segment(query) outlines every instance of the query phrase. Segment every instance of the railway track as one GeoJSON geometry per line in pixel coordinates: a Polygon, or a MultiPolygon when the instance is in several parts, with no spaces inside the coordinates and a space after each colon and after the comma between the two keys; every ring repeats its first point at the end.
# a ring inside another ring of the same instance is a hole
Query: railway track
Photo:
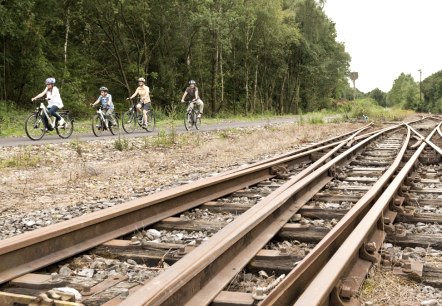
{"type": "Polygon", "coordinates": [[[207,180],[203,180],[150,196],[134,200],[116,207],[36,230],[14,237],[2,240],[0,244],[0,282],[4,283],[25,274],[72,256],[105,242],[135,231],[143,227],[192,208],[206,202],[231,193],[264,180],[281,175],[291,167],[297,167],[311,163],[314,157],[323,154],[343,141],[356,141],[355,136],[370,127],[366,126],[362,129],[309,146],[241,169],[231,171],[219,176],[207,180]]]}
{"type": "MultiPolygon", "coordinates": [[[[115,257],[136,261],[133,265],[150,262],[162,273],[152,279],[145,285],[129,286],[106,296],[109,300],[106,305],[185,305],[222,304],[226,300],[231,302],[240,298],[255,303],[262,300],[275,283],[267,288],[257,287],[253,294],[225,290],[227,285],[236,286],[232,280],[246,267],[261,271],[268,275],[290,271],[281,261],[289,262],[295,258],[287,246],[279,245],[279,250],[270,250],[267,244],[276,235],[276,241],[294,239],[314,233],[310,225],[330,199],[334,201],[327,209],[354,211],[361,200],[371,203],[379,196],[380,190],[386,186],[401,162],[398,152],[406,153],[406,140],[410,140],[412,128],[401,125],[361,135],[369,127],[244,168],[232,171],[211,179],[197,182],[126,203],[106,210],[4,240],[0,242],[0,281],[8,284],[9,292],[15,292],[26,287],[35,294],[54,281],[54,277],[47,278],[44,285],[37,285],[27,278],[29,273],[98,246],[89,256],[102,256],[113,253],[115,257]],[[182,237],[178,243],[158,241],[158,232],[163,236],[174,236],[173,231],[182,231],[177,235],[182,237]],[[280,261],[274,265],[262,265],[263,257],[268,261],[280,261]],[[198,217],[205,216],[206,220],[194,220],[187,216],[192,215],[198,217]],[[185,211],[198,206],[199,208],[190,213],[185,211]],[[153,224],[149,230],[142,230],[153,224]],[[207,232],[202,236],[197,232],[207,232]],[[165,269],[170,263],[174,266],[165,269]]],[[[102,293],[119,284],[126,283],[127,277],[107,277],[104,281],[74,285],[83,293],[85,305],[104,305],[102,293]]],[[[0,301],[13,301],[15,293],[9,293],[6,289],[0,297],[0,301]]],[[[323,243],[320,236],[312,239],[312,253],[323,243]]],[[[329,247],[325,252],[330,256],[336,251],[329,247]]],[[[358,209],[364,212],[368,211],[368,203],[358,209]]],[[[295,268],[301,267],[306,259],[297,258],[300,262],[295,268]]],[[[360,220],[355,216],[351,223],[354,227],[360,220]]],[[[319,232],[330,236],[333,230],[319,232]]],[[[350,232],[349,227],[342,232],[350,232]]]]}

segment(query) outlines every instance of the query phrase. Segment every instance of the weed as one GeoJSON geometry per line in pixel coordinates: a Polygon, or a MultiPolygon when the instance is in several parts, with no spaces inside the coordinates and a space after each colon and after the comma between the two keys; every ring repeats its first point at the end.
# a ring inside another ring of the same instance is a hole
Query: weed
{"type": "Polygon", "coordinates": [[[80,140],[77,136],[75,139],[71,141],[70,145],[72,149],[74,149],[77,153],[78,156],[81,157],[84,151],[84,146],[85,142],[80,140]]]}
{"type": "Polygon", "coordinates": [[[0,161],[0,168],[22,168],[33,167],[37,166],[40,161],[40,157],[36,155],[35,156],[31,150],[32,149],[21,149],[20,151],[15,154],[11,157],[0,161]]]}
{"type": "Polygon", "coordinates": [[[154,140],[154,145],[160,147],[170,147],[177,143],[177,134],[176,129],[172,126],[169,133],[164,129],[159,130],[157,136],[154,140]]]}
{"type": "Polygon", "coordinates": [[[121,151],[130,149],[129,148],[129,141],[127,138],[123,137],[122,139],[120,135],[118,138],[119,139],[116,139],[114,143],[114,147],[115,149],[121,151]]]}
{"type": "Polygon", "coordinates": [[[221,130],[217,132],[219,138],[224,139],[228,139],[232,137],[229,135],[229,131],[227,130],[221,130]]]}

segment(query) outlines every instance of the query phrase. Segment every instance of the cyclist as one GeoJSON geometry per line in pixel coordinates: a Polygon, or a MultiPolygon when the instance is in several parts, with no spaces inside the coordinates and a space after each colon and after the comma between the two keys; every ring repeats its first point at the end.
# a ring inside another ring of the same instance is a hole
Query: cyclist
{"type": "Polygon", "coordinates": [[[107,92],[109,91],[107,87],[103,86],[99,88],[100,91],[100,95],[97,99],[93,104],[91,104],[92,107],[101,102],[102,107],[104,116],[110,118],[110,121],[111,125],[117,125],[115,118],[113,114],[114,109],[114,105],[112,101],[112,96],[107,92]]]}
{"type": "Polygon", "coordinates": [[[46,95],[46,100],[49,102],[47,107],[49,115],[54,116],[56,119],[52,126],[48,124],[46,116],[43,116],[43,120],[45,121],[45,125],[49,130],[53,130],[58,122],[58,127],[62,127],[65,123],[64,119],[56,112],[64,106],[60,94],[59,89],[54,85],[56,81],[55,78],[50,77],[45,80],[46,87],[43,92],[39,94],[31,99],[33,101],[46,95]]]}
{"type": "Polygon", "coordinates": [[[198,89],[196,86],[196,82],[194,80],[190,80],[189,83],[189,87],[187,87],[182,97],[181,102],[185,103],[186,96],[190,101],[187,111],[192,110],[195,104],[199,107],[199,111],[198,118],[201,118],[202,113],[203,113],[204,104],[202,100],[200,99],[198,89]]]}
{"type": "Polygon", "coordinates": [[[145,85],[145,79],[141,77],[138,80],[138,86],[136,90],[132,96],[126,99],[128,100],[133,98],[138,95],[139,95],[140,99],[138,104],[136,106],[137,111],[140,112],[142,107],[143,109],[143,127],[147,127],[147,112],[151,109],[151,105],[150,92],[149,87],[145,85]]]}

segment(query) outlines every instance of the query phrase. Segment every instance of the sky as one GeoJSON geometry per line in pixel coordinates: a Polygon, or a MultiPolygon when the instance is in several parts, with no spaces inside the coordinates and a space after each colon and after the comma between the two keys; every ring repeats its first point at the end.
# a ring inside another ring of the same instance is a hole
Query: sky
{"type": "Polygon", "coordinates": [[[345,49],[351,55],[350,71],[358,72],[358,78],[356,82],[356,88],[365,93],[377,88],[385,92],[390,91],[394,81],[402,73],[409,74],[418,82],[420,78],[420,69],[422,80],[436,72],[442,70],[442,0],[327,0],[324,9],[327,16],[336,24],[337,40],[345,44],[345,49]]]}

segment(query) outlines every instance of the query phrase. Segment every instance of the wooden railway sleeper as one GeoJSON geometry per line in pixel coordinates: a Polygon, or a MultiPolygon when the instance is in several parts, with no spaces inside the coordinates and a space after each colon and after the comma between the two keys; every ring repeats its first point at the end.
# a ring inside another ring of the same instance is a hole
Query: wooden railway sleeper
{"type": "Polygon", "coordinates": [[[402,257],[399,261],[397,266],[392,263],[388,268],[394,267],[392,271],[394,273],[393,274],[406,277],[412,280],[420,282],[423,276],[424,263],[423,265],[423,263],[416,260],[411,260],[408,253],[404,253],[403,252],[402,257]]]}
{"type": "Polygon", "coordinates": [[[289,175],[288,165],[286,164],[282,164],[280,165],[276,165],[271,167],[270,172],[270,174],[275,175],[276,178],[281,179],[285,179],[289,178],[290,174],[289,175]]]}

